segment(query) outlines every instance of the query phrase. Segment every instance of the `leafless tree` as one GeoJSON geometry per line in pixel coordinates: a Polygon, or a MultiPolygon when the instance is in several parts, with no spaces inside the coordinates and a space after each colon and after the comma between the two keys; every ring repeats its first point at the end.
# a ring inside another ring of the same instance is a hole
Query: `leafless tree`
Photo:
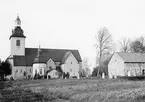
{"type": "Polygon", "coordinates": [[[83,65],[85,72],[86,76],[90,75],[90,68],[91,64],[89,64],[89,62],[88,58],[84,58],[83,61],[83,65]]]}
{"type": "Polygon", "coordinates": [[[145,39],[142,35],[138,40],[140,41],[140,44],[141,42],[144,47],[145,43],[145,39]]]}
{"type": "MultiPolygon", "coordinates": [[[[104,60],[105,60],[108,55],[113,52],[115,46],[114,45],[112,40],[112,36],[111,35],[106,27],[102,27],[104,28],[101,28],[98,32],[96,36],[96,46],[95,44],[98,54],[97,58],[99,58],[97,60],[100,67],[102,62],[104,60]]],[[[98,68],[98,72],[97,77],[99,75],[99,71],[100,71],[98,68]]]]}
{"type": "Polygon", "coordinates": [[[108,55],[110,51],[112,51],[113,48],[112,37],[107,28],[105,27],[103,28],[101,28],[98,32],[96,36],[96,46],[95,44],[98,54],[99,54],[98,57],[98,62],[100,63],[98,63],[100,66],[101,61],[105,58],[103,57],[108,55]]]}
{"type": "Polygon", "coordinates": [[[120,50],[122,51],[120,52],[129,52],[130,50],[130,41],[131,43],[130,39],[129,39],[125,37],[123,37],[119,42],[121,46],[120,50]]]}

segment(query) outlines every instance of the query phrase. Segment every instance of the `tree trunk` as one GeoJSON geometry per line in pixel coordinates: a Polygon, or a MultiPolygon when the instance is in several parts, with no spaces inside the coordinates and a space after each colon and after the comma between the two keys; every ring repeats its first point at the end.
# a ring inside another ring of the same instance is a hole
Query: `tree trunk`
{"type": "Polygon", "coordinates": [[[97,76],[98,77],[99,77],[100,69],[98,67],[97,76]]]}

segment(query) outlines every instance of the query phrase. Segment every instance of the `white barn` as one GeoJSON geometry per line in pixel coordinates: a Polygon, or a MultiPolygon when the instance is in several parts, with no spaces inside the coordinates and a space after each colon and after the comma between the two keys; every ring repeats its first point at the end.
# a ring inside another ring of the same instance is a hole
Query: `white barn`
{"type": "Polygon", "coordinates": [[[120,52],[116,52],[112,57],[108,65],[108,70],[109,78],[114,78],[112,77],[116,78],[118,76],[136,76],[145,75],[145,54],[141,53],[130,53],[120,52]]]}
{"type": "Polygon", "coordinates": [[[64,72],[69,72],[71,76],[75,76],[79,77],[79,70],[82,66],[82,60],[78,50],[64,49],[45,49],[38,47],[40,48],[26,48],[25,45],[25,41],[26,37],[21,27],[21,21],[19,17],[20,16],[18,16],[15,22],[16,22],[16,26],[15,27],[12,31],[12,34],[9,39],[10,41],[10,56],[6,59],[11,63],[12,67],[12,75],[11,75],[14,79],[33,78],[36,73],[38,73],[41,75],[47,74],[45,73],[49,70],[50,70],[54,69],[59,71],[61,70],[64,72]]]}

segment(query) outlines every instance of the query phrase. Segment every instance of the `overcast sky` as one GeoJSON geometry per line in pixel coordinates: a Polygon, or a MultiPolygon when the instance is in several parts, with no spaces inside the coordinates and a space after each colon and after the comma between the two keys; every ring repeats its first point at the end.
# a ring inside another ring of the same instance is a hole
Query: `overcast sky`
{"type": "Polygon", "coordinates": [[[3,60],[10,55],[10,43],[9,38],[14,27],[16,17],[18,12],[22,23],[22,28],[26,37],[26,47],[38,47],[39,41],[42,48],[56,48],[75,49],[79,49],[82,58],[87,57],[89,58],[92,65],[95,61],[96,52],[94,47],[95,41],[95,36],[98,30],[102,27],[107,27],[109,31],[112,35],[115,42],[117,42],[122,37],[128,37],[132,38],[141,36],[141,35],[145,36],[145,0],[0,0],[0,46],[1,50],[0,51],[0,58],[3,60]]]}

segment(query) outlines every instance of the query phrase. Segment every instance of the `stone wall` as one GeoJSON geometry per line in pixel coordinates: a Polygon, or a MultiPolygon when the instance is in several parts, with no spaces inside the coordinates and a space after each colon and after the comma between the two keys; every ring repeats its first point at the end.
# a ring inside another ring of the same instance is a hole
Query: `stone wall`
{"type": "Polygon", "coordinates": [[[125,75],[125,76],[129,76],[127,75],[130,74],[130,76],[136,76],[144,74],[142,72],[144,68],[145,70],[145,63],[125,63],[124,71],[125,75]]]}
{"type": "Polygon", "coordinates": [[[12,69],[12,77],[15,79],[21,79],[32,78],[32,74],[33,70],[32,67],[20,66],[14,66],[12,69]]]}

